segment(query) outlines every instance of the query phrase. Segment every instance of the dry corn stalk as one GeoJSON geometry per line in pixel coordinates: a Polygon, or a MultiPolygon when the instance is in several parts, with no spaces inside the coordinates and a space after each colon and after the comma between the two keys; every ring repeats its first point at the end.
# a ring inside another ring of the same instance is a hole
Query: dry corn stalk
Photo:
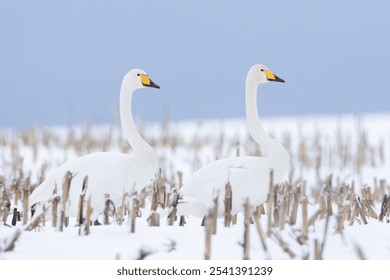
{"type": "Polygon", "coordinates": [[[0,246],[0,252],[6,252],[11,251],[14,249],[16,241],[18,240],[23,231],[22,227],[17,227],[14,232],[11,236],[7,238],[2,246],[0,246]]]}
{"type": "Polygon", "coordinates": [[[260,220],[260,216],[258,212],[259,211],[255,211],[253,215],[254,219],[254,220],[259,237],[264,251],[267,253],[268,251],[266,243],[265,238],[261,225],[260,220]]]}
{"type": "Polygon", "coordinates": [[[314,259],[317,260],[321,260],[321,250],[320,248],[318,239],[315,239],[314,242],[314,259]]]}
{"type": "Polygon", "coordinates": [[[183,216],[180,216],[179,226],[184,226],[186,224],[185,217],[186,216],[181,215],[183,216]]]}
{"type": "Polygon", "coordinates": [[[289,223],[290,225],[294,225],[296,224],[298,209],[301,192],[301,188],[299,187],[298,187],[294,189],[293,200],[293,202],[290,216],[289,223]]]}
{"type": "Polygon", "coordinates": [[[261,215],[264,215],[265,214],[265,210],[263,202],[262,204],[261,204],[257,206],[256,205],[256,210],[260,216],[259,217],[260,219],[261,215]]]}
{"type": "Polygon", "coordinates": [[[230,227],[231,218],[232,200],[232,188],[230,184],[230,182],[228,182],[225,187],[225,191],[224,210],[224,226],[226,227],[230,227]]]}
{"type": "Polygon", "coordinates": [[[286,222],[287,208],[287,195],[283,195],[282,199],[282,203],[281,208],[279,220],[279,227],[282,231],[283,230],[286,222]]]}
{"type": "Polygon", "coordinates": [[[30,186],[30,175],[25,181],[23,185],[22,191],[23,195],[23,225],[26,225],[28,221],[29,204],[30,186]]]}
{"type": "Polygon", "coordinates": [[[275,231],[276,230],[271,229],[271,235],[273,235],[285,253],[286,253],[291,257],[289,258],[294,258],[296,255],[288,246],[284,241],[280,235],[280,234],[275,231]]]}
{"type": "MultiPolygon", "coordinates": [[[[87,176],[86,175],[83,179],[83,183],[82,188],[79,199],[78,210],[77,220],[77,224],[80,225],[83,223],[84,223],[83,215],[84,209],[84,200],[88,185],[88,181],[89,177],[87,176]]],[[[88,220],[87,222],[89,222],[88,220]]]]}
{"type": "Polygon", "coordinates": [[[6,225],[7,223],[7,219],[9,215],[10,211],[11,205],[9,201],[5,201],[4,209],[3,214],[2,221],[3,219],[3,224],[6,225]]]}
{"type": "Polygon", "coordinates": [[[210,260],[211,252],[211,241],[213,230],[213,210],[210,210],[210,212],[205,218],[205,250],[204,259],[206,260],[210,260]]]}
{"type": "Polygon", "coordinates": [[[175,219],[176,221],[177,206],[179,199],[179,195],[175,188],[175,190],[174,191],[172,204],[170,214],[169,212],[168,219],[168,225],[170,225],[170,226],[174,225],[175,219]]]}
{"type": "Polygon", "coordinates": [[[104,194],[105,198],[105,207],[103,211],[103,214],[104,218],[103,223],[104,225],[108,225],[110,223],[109,218],[110,216],[114,216],[116,211],[116,209],[113,201],[109,198],[109,194],[104,194]]]}
{"type": "Polygon", "coordinates": [[[137,197],[134,197],[132,203],[131,220],[131,233],[134,233],[135,231],[136,219],[138,215],[139,209],[138,205],[138,201],[137,197]]]}
{"type": "Polygon", "coordinates": [[[82,227],[80,227],[79,232],[79,234],[89,235],[90,233],[90,226],[92,222],[91,220],[91,216],[94,209],[91,206],[91,197],[89,196],[87,201],[86,218],[86,222],[84,224],[84,232],[82,232],[82,227]]]}
{"type": "Polygon", "coordinates": [[[360,261],[361,260],[366,260],[365,253],[364,255],[363,251],[359,245],[355,244],[354,243],[354,248],[357,255],[360,261]]]}
{"type": "Polygon", "coordinates": [[[249,256],[250,240],[250,231],[249,227],[251,223],[250,206],[249,199],[247,198],[244,205],[244,238],[243,247],[244,251],[243,258],[245,260],[249,260],[249,256]]]}
{"type": "Polygon", "coordinates": [[[308,239],[308,201],[306,197],[304,197],[302,201],[302,231],[301,235],[298,240],[300,244],[305,244],[308,239]]]}
{"type": "Polygon", "coordinates": [[[233,214],[235,215],[232,215],[232,225],[236,225],[237,223],[237,214],[233,214]]]}
{"type": "Polygon", "coordinates": [[[63,184],[63,190],[62,195],[61,202],[60,221],[59,220],[58,230],[62,232],[63,230],[64,225],[66,225],[66,208],[69,195],[69,191],[71,183],[72,177],[72,173],[69,171],[67,171],[64,177],[63,184]]]}
{"type": "Polygon", "coordinates": [[[159,213],[155,212],[156,211],[152,211],[152,212],[148,218],[147,219],[148,225],[152,227],[154,226],[159,227],[160,225],[160,217],[159,213]]]}
{"type": "Polygon", "coordinates": [[[389,222],[389,218],[388,218],[390,214],[390,195],[387,195],[385,194],[382,201],[381,208],[381,212],[379,216],[379,219],[382,223],[385,216],[386,218],[387,216],[387,222],[389,222]]]}
{"type": "Polygon", "coordinates": [[[45,204],[42,209],[42,212],[38,213],[35,213],[28,225],[25,226],[25,230],[30,231],[36,229],[34,228],[38,228],[40,223],[42,222],[42,226],[44,226],[45,220],[46,211],[50,208],[50,206],[47,208],[46,209],[45,204]]]}

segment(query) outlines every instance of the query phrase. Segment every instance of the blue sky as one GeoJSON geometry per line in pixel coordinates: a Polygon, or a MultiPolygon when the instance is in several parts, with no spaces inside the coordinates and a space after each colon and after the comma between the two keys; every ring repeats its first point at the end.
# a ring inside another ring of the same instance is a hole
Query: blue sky
{"type": "Polygon", "coordinates": [[[260,87],[259,98],[260,114],[267,116],[380,112],[388,111],[390,102],[390,1],[333,0],[323,1],[301,0],[292,1],[234,0],[181,0],[53,1],[0,1],[0,127],[18,127],[32,125],[54,125],[89,122],[107,123],[116,120],[115,109],[118,105],[120,85],[124,74],[132,68],[143,68],[161,86],[161,90],[143,89],[135,94],[133,105],[135,115],[147,121],[159,121],[167,110],[172,120],[191,119],[199,115],[203,118],[228,118],[245,117],[244,88],[246,73],[252,64],[263,63],[285,80],[286,84],[268,84],[260,87]]]}

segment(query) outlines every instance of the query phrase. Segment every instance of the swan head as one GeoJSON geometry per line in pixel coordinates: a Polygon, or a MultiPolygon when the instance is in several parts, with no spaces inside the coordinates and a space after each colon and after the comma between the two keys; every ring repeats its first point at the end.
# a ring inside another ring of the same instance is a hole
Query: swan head
{"type": "Polygon", "coordinates": [[[140,69],[131,69],[125,76],[123,80],[123,85],[131,86],[131,87],[135,89],[144,88],[150,87],[159,89],[160,87],[152,81],[145,71],[144,71],[140,69]]]}
{"type": "Polygon", "coordinates": [[[259,84],[270,82],[280,82],[284,83],[285,81],[274,74],[270,69],[263,65],[259,64],[255,64],[250,68],[247,78],[259,84]]]}

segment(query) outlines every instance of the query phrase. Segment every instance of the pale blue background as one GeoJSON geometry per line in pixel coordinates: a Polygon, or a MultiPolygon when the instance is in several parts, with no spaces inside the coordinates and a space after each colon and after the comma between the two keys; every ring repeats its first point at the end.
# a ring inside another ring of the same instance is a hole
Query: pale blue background
{"type": "Polygon", "coordinates": [[[115,121],[114,107],[118,104],[120,82],[124,74],[131,68],[142,68],[161,86],[161,90],[150,89],[139,91],[134,100],[134,114],[147,121],[159,121],[166,110],[174,120],[191,119],[199,115],[203,118],[217,118],[244,117],[244,84],[247,71],[253,63],[262,63],[286,80],[286,84],[269,84],[262,87],[259,99],[261,115],[285,115],[381,112],[390,110],[390,1],[332,0],[323,1],[303,0],[270,1],[256,0],[128,0],[6,1],[0,0],[0,127],[26,126],[31,124],[46,125],[87,122],[105,123],[115,121]]]}

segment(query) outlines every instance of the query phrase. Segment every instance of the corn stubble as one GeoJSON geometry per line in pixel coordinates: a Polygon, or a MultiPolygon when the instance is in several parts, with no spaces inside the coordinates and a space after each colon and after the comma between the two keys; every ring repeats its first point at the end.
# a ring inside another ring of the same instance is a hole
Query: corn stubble
{"type": "MultiPolygon", "coordinates": [[[[383,138],[377,143],[370,142],[367,131],[363,128],[362,119],[357,119],[354,136],[344,133],[340,126],[334,133],[335,143],[331,143],[328,138],[317,131],[311,138],[305,138],[301,132],[295,140],[290,131],[284,132],[281,141],[289,151],[292,161],[288,181],[281,184],[274,184],[272,170],[270,176],[267,199],[262,205],[250,205],[248,199],[243,206],[243,222],[239,215],[231,213],[233,196],[232,187],[239,188],[227,182],[224,192],[215,197],[213,206],[205,217],[205,228],[204,259],[210,259],[212,255],[212,241],[217,238],[218,211],[221,211],[224,230],[229,230],[239,226],[243,228],[243,239],[239,243],[243,250],[242,259],[249,259],[252,253],[250,244],[259,244],[265,258],[271,258],[275,244],[284,252],[287,258],[299,259],[323,259],[329,233],[343,235],[345,228],[352,226],[362,226],[374,220],[390,224],[390,185],[382,178],[373,178],[373,184],[361,186],[354,181],[347,182],[332,174],[323,177],[323,167],[338,171],[351,170],[356,174],[361,174],[364,167],[383,166],[386,162],[386,142],[383,138]],[[308,186],[305,177],[311,170],[315,174],[316,184],[308,186]],[[295,236],[296,245],[287,240],[290,236],[295,236]],[[252,227],[256,235],[249,235],[252,227]],[[336,225],[330,228],[331,221],[336,225]],[[355,144],[351,145],[352,138],[355,144]]],[[[55,227],[60,232],[65,230],[69,220],[66,213],[67,203],[72,177],[70,172],[66,173],[62,185],[56,186],[49,204],[45,205],[31,217],[28,196],[47,176],[52,163],[41,163],[36,175],[32,173],[26,168],[22,150],[26,147],[30,148],[33,160],[39,158],[39,146],[56,147],[66,151],[71,150],[80,155],[97,151],[104,151],[117,146],[121,152],[127,153],[131,148],[119,137],[114,137],[113,126],[105,133],[96,134],[94,126],[83,126],[79,131],[69,127],[66,138],[59,137],[55,132],[32,126],[31,128],[20,130],[10,136],[0,131],[0,147],[8,147],[10,159],[8,171],[0,175],[0,221],[3,225],[16,228],[15,233],[4,240],[0,240],[0,253],[13,249],[20,235],[26,230],[37,230],[46,226],[55,227]],[[51,223],[45,223],[45,215],[51,215],[51,223]],[[58,188],[62,188],[62,195],[58,195],[58,188]]],[[[176,217],[176,207],[181,201],[180,194],[185,174],[169,165],[170,159],[160,154],[159,162],[162,167],[152,185],[146,188],[138,194],[124,193],[120,204],[116,206],[107,193],[102,215],[103,226],[121,225],[128,221],[132,233],[137,232],[137,221],[144,218],[150,227],[159,227],[164,224],[172,226],[185,226],[185,216],[176,217]],[[167,221],[159,216],[159,209],[169,208],[167,221]],[[145,218],[140,215],[144,211],[151,213],[145,218]]],[[[208,135],[198,135],[189,140],[180,137],[171,126],[167,116],[161,123],[160,128],[162,132],[159,136],[147,135],[142,123],[140,130],[155,148],[169,149],[174,152],[181,147],[193,154],[191,166],[195,169],[202,165],[201,151],[203,146],[215,146],[212,160],[242,154],[262,155],[258,145],[252,141],[249,135],[243,139],[231,138],[222,131],[215,140],[208,135]]],[[[82,186],[71,186],[80,190],[76,223],[79,227],[80,236],[91,234],[91,214],[96,210],[91,208],[91,197],[87,197],[88,177],[86,177],[82,186]]],[[[365,259],[366,257],[360,245],[354,244],[357,259],[365,259]]],[[[144,259],[150,252],[140,252],[138,259],[144,259]]],[[[198,132],[202,130],[202,124],[199,120],[197,127],[198,132]]]]}

